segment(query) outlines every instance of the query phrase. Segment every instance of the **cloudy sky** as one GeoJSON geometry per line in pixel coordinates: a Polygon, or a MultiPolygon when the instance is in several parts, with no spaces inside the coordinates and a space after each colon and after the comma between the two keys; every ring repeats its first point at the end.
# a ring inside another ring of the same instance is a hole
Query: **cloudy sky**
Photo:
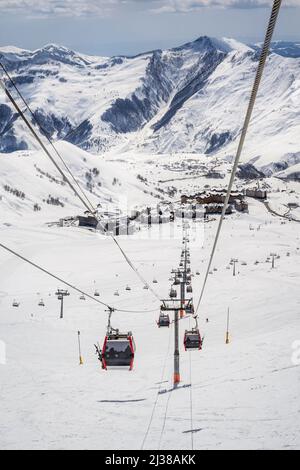
{"type": "MultiPolygon", "coordinates": [[[[0,46],[14,45],[24,48],[35,49],[49,43],[58,43],[82,52],[102,55],[133,54],[146,50],[174,46],[194,39],[202,35],[234,37],[245,42],[259,41],[263,39],[265,27],[273,0],[0,0],[0,46]]],[[[300,0],[283,0],[283,6],[275,39],[292,40],[300,40],[300,0]]]]}

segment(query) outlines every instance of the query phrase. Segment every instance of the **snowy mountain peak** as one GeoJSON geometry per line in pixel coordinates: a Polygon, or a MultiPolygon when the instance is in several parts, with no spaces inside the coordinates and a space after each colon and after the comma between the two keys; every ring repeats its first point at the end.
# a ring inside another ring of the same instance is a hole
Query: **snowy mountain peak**
{"type": "Polygon", "coordinates": [[[46,51],[53,53],[61,52],[66,53],[73,53],[72,51],[67,48],[63,46],[52,43],[46,45],[40,49],[39,49],[34,52],[38,52],[43,50],[46,51]]]}
{"type": "MultiPolygon", "coordinates": [[[[180,152],[204,154],[208,156],[234,152],[249,94],[252,86],[258,58],[258,46],[249,47],[231,38],[218,39],[203,36],[178,48],[154,51],[131,57],[120,56],[108,58],[82,55],[56,44],[50,44],[33,52],[10,48],[2,48],[3,61],[30,105],[40,125],[52,139],[65,140],[87,151],[97,154],[135,150],[157,154],[180,152]]],[[[300,131],[299,98],[299,84],[300,58],[283,56],[283,49],[291,51],[291,46],[276,42],[272,46],[275,53],[270,55],[263,80],[261,92],[251,126],[257,142],[247,154],[248,162],[255,158],[256,164],[264,168],[271,163],[279,163],[280,169],[286,153],[299,155],[298,136],[300,131]],[[257,136],[266,134],[271,141],[258,152],[257,136]],[[278,141],[287,142],[285,153],[281,150],[284,146],[278,145],[278,141]],[[263,118],[264,126],[259,125],[259,119],[263,118]]],[[[33,147],[30,137],[4,96],[0,94],[0,152],[8,153],[33,147]]],[[[293,52],[298,48],[296,43],[293,52]]]]}
{"type": "Polygon", "coordinates": [[[248,46],[234,39],[230,38],[224,38],[220,39],[212,37],[205,36],[201,36],[194,41],[187,43],[180,47],[173,49],[178,51],[183,50],[190,49],[196,52],[203,51],[219,50],[218,51],[226,54],[233,51],[248,52],[253,50],[248,46]]]}
{"type": "Polygon", "coordinates": [[[25,49],[23,49],[13,46],[7,45],[9,46],[4,46],[0,47],[0,53],[7,54],[17,54],[30,53],[30,51],[25,49]]]}
{"type": "Polygon", "coordinates": [[[228,49],[233,50],[235,50],[243,53],[248,52],[253,52],[253,48],[247,45],[232,38],[228,38],[224,37],[221,41],[216,39],[217,43],[222,43],[225,48],[227,44],[228,49]]]}

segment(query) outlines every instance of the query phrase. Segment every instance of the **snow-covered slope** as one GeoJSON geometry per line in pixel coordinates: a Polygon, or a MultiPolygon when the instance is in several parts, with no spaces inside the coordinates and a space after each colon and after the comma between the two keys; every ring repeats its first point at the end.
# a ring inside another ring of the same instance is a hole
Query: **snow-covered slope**
{"type": "MultiPolygon", "coordinates": [[[[78,294],[72,291],[65,303],[65,320],[59,320],[59,303],[55,296],[58,283],[0,250],[1,289],[0,294],[0,340],[6,343],[6,365],[0,365],[1,432],[0,445],[1,449],[141,449],[156,401],[153,419],[144,445],[144,449],[191,449],[193,436],[195,449],[299,449],[299,366],[296,361],[297,353],[293,346],[299,338],[299,242],[295,223],[285,224],[268,214],[260,202],[252,202],[249,215],[236,215],[226,221],[220,247],[214,265],[216,269],[210,279],[199,321],[205,338],[203,351],[184,352],[183,331],[194,324],[187,318],[180,322],[180,357],[182,385],[192,384],[193,420],[191,416],[190,388],[180,388],[171,393],[157,396],[157,391],[172,388],[174,327],[158,330],[156,323],[160,305],[149,291],[145,291],[134,273],[124,261],[113,242],[96,234],[75,229],[0,227],[1,239],[27,256],[92,294],[96,285],[100,291],[101,299],[123,309],[138,311],[154,310],[148,313],[114,313],[112,320],[115,327],[133,331],[137,347],[134,371],[102,371],[94,353],[94,343],[103,341],[107,323],[105,308],[88,301],[81,301],[78,294]],[[231,270],[226,269],[232,256],[248,264],[239,266],[239,275],[234,278],[231,270]],[[231,344],[225,345],[227,306],[231,308],[231,344]],[[81,332],[84,366],[79,366],[77,340],[77,330],[81,332]],[[265,261],[272,250],[281,256],[274,269],[265,261]],[[21,303],[19,310],[11,308],[14,298],[21,303]],[[41,296],[45,302],[45,309],[37,306],[41,296]],[[131,293],[124,290],[128,283],[132,288],[131,293]],[[116,289],[120,290],[120,297],[113,296],[116,289]]],[[[158,279],[156,290],[163,299],[168,294],[170,270],[178,265],[182,246],[181,239],[170,238],[170,231],[167,225],[158,240],[154,228],[140,235],[119,240],[123,247],[147,280],[158,279]]],[[[193,278],[194,295],[197,301],[216,226],[216,221],[205,224],[205,242],[202,249],[199,236],[204,228],[195,224],[191,231],[191,258],[193,272],[199,269],[201,276],[193,278]]]]}
{"type": "MultiPolygon", "coordinates": [[[[157,132],[149,136],[144,144],[146,148],[150,147],[161,152],[193,152],[204,153],[208,155],[227,156],[235,153],[238,138],[245,114],[256,69],[256,64],[251,53],[231,52],[209,78],[204,90],[194,95],[178,112],[172,121],[157,132]]],[[[276,163],[285,160],[286,154],[299,152],[300,115],[299,111],[300,99],[300,85],[299,74],[300,60],[285,58],[272,54],[269,60],[251,124],[244,154],[245,161],[250,161],[260,168],[272,163],[276,163]]]]}
{"type": "MultiPolygon", "coordinates": [[[[83,213],[84,207],[55,168],[53,164],[42,151],[19,151],[12,154],[0,154],[0,163],[1,179],[0,196],[1,224],[10,223],[22,224],[22,219],[27,223],[32,223],[40,224],[44,222],[54,221],[67,216],[75,216],[83,213]]],[[[58,142],[55,147],[63,157],[65,162],[80,185],[84,190],[94,207],[101,203],[103,210],[124,207],[124,197],[129,208],[152,200],[153,198],[144,193],[145,187],[127,167],[126,173],[116,165],[111,165],[67,142],[58,142]]],[[[66,171],[63,165],[52,149],[48,148],[59,165],[66,171]]],[[[65,172],[70,179],[68,172],[65,172]]]]}
{"type": "MultiPolygon", "coordinates": [[[[300,43],[298,42],[278,41],[274,41],[271,46],[271,51],[284,57],[290,57],[295,58],[300,57],[300,43]]],[[[262,46],[261,42],[260,44],[257,44],[250,46],[256,48],[259,50],[262,46]]]]}

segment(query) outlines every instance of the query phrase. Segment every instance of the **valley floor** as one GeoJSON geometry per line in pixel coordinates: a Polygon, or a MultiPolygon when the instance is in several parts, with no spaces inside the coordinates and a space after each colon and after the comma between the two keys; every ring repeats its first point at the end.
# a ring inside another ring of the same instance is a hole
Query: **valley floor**
{"type": "MultiPolygon", "coordinates": [[[[93,294],[95,288],[99,289],[102,300],[123,309],[152,312],[113,315],[113,325],[134,332],[137,349],[134,371],[102,371],[94,353],[94,344],[103,341],[106,329],[107,313],[93,301],[79,301],[79,295],[73,291],[65,303],[65,320],[59,320],[59,303],[54,295],[57,288],[63,286],[1,250],[0,255],[1,282],[0,291],[0,340],[6,344],[6,365],[0,365],[0,386],[1,414],[0,449],[140,449],[144,440],[144,449],[241,449],[300,449],[299,406],[300,364],[293,349],[294,342],[300,340],[299,313],[300,244],[298,224],[281,220],[269,214],[261,203],[252,201],[249,215],[235,215],[227,219],[200,316],[200,325],[205,338],[203,352],[185,353],[181,342],[181,365],[182,385],[192,383],[192,388],[181,388],[171,393],[157,396],[159,390],[172,387],[173,329],[158,329],[156,323],[159,312],[159,303],[151,293],[145,291],[110,239],[94,233],[74,228],[64,229],[27,226],[1,226],[0,235],[3,242],[62,277],[93,294]],[[231,311],[231,344],[225,346],[226,315],[228,306],[231,311]],[[81,330],[84,365],[78,366],[77,330],[81,330]],[[239,274],[234,279],[231,269],[226,269],[232,257],[239,258],[239,274]],[[280,255],[274,270],[266,260],[272,251],[280,255]],[[14,298],[21,302],[19,310],[11,308],[14,298]],[[156,401],[152,424],[147,435],[148,424],[156,401]],[[39,298],[44,298],[46,308],[38,307],[39,298]],[[120,291],[121,297],[113,297],[116,289],[120,291]],[[131,292],[124,291],[128,283],[132,288],[131,292]]],[[[162,299],[168,295],[170,271],[178,266],[181,248],[181,230],[178,226],[174,236],[170,238],[170,226],[155,227],[119,241],[148,281],[156,277],[159,283],[156,288],[162,299]]],[[[217,222],[191,224],[191,258],[193,271],[199,270],[202,274],[193,278],[194,296],[197,301],[217,222]]],[[[181,340],[190,320],[180,322],[181,340]]]]}

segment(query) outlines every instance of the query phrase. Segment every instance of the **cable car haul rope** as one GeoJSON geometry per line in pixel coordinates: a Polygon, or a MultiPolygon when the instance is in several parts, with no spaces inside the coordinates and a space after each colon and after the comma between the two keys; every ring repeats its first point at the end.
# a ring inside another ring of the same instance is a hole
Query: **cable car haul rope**
{"type": "Polygon", "coordinates": [[[111,310],[121,313],[131,313],[135,314],[142,313],[151,313],[157,311],[157,309],[149,310],[136,310],[138,311],[120,309],[113,307],[108,304],[89,294],[72,284],[56,275],[52,273],[48,270],[44,268],[8,247],[2,243],[0,243],[0,247],[11,254],[18,258],[27,263],[36,269],[53,278],[65,285],[71,289],[76,291],[85,297],[111,310]]]}
{"type": "MultiPolygon", "coordinates": [[[[24,97],[3,64],[0,61],[0,65],[7,77],[30,113],[34,121],[46,137],[51,146],[62,162],[67,171],[73,180],[74,184],[71,181],[60,167],[44,144],[41,138],[35,130],[5,85],[5,84],[0,78],[0,85],[11,103],[43,150],[46,155],[51,161],[65,181],[66,181],[74,193],[79,198],[85,209],[97,219],[104,232],[106,231],[99,217],[97,217],[97,211],[80,185],[49,137],[45,131],[40,125],[38,121],[24,97]]],[[[125,260],[130,267],[136,274],[145,287],[154,295],[157,300],[161,299],[155,291],[143,277],[120,245],[116,238],[113,234],[109,234],[123,256],[125,260]]]]}
{"type": "MultiPolygon", "coordinates": [[[[192,315],[196,323],[195,328],[186,331],[184,338],[185,351],[201,350],[203,342],[198,325],[197,314],[201,306],[208,280],[209,275],[218,244],[238,167],[241,157],[264,71],[273,35],[281,6],[283,0],[274,0],[273,6],[251,94],[232,170],[222,213],[217,230],[209,260],[208,265],[196,310],[193,305],[181,305],[181,309],[192,315]]],[[[126,333],[121,332],[117,329],[113,329],[110,324],[111,316],[114,311],[126,313],[148,313],[154,310],[134,311],[115,308],[75,286],[28,259],[0,242],[0,247],[33,267],[57,280],[72,289],[78,292],[83,296],[109,309],[109,321],[103,347],[97,346],[97,351],[104,370],[117,367],[124,367],[132,370],[136,350],[133,335],[130,331],[126,333]]],[[[0,66],[30,114],[34,122],[38,125],[40,132],[44,135],[62,163],[69,176],[67,176],[44,143],[2,80],[0,78],[0,85],[8,98],[46,155],[83,205],[85,209],[96,217],[100,225],[103,225],[92,203],[53,143],[46,132],[39,123],[32,110],[3,64],[0,61],[0,66]]],[[[161,299],[155,291],[143,277],[113,234],[109,234],[127,263],[147,289],[153,294],[157,301],[161,299]]],[[[160,327],[169,327],[171,322],[163,308],[158,322],[160,327]]],[[[157,396],[142,447],[146,442],[152,423],[158,399],[157,396]]],[[[161,443],[166,424],[170,395],[167,404],[160,439],[161,443]]],[[[190,263],[189,254],[185,248],[184,257],[186,282],[188,270],[186,265],[190,263]]],[[[190,402],[191,410],[191,425],[193,422],[193,405],[191,392],[190,402]]],[[[171,290],[170,297],[175,299],[175,289],[171,290]]],[[[192,288],[190,284],[188,291],[192,294],[192,288]]],[[[191,382],[192,380],[192,369],[190,368],[191,382]]],[[[179,318],[175,323],[175,329],[178,324],[179,318]]],[[[187,284],[192,280],[190,275],[187,284]]],[[[186,244],[186,238],[182,241],[186,244]]]]}
{"type": "Polygon", "coordinates": [[[269,52],[272,38],[282,2],[282,0],[275,0],[273,6],[270,19],[267,30],[255,79],[242,131],[235,159],[227,192],[222,213],[213,246],[208,265],[199,301],[197,305],[196,312],[198,312],[202,302],[209,275],[212,265],[222,228],[229,202],[231,193],[243,150],[245,141],[255,104],[267,59],[269,52]]]}

